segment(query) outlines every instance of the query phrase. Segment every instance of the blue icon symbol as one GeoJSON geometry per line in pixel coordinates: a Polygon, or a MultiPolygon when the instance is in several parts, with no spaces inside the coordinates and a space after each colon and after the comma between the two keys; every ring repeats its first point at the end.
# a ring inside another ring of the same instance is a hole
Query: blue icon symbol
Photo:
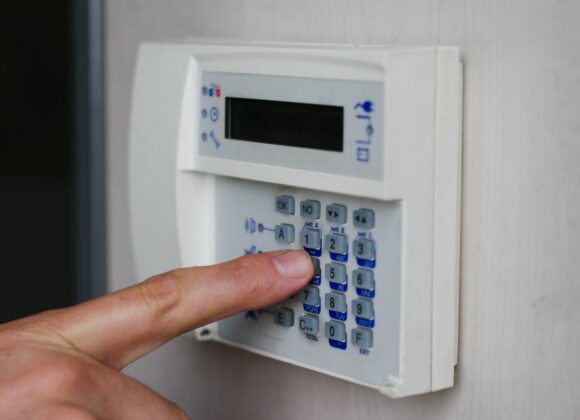
{"type": "Polygon", "coordinates": [[[202,95],[205,96],[207,95],[207,87],[204,86],[202,89],[202,95]]]}
{"type": "Polygon", "coordinates": [[[359,108],[363,109],[365,112],[370,113],[374,111],[374,103],[368,100],[366,101],[361,103],[357,103],[354,108],[355,110],[359,108]]]}
{"type": "Polygon", "coordinates": [[[213,88],[210,88],[208,91],[209,96],[212,97],[214,96],[214,92],[213,88]]]}
{"type": "Polygon", "coordinates": [[[206,109],[203,109],[202,112],[202,118],[205,118],[203,119],[207,118],[207,115],[208,113],[206,109]]]}
{"type": "Polygon", "coordinates": [[[357,150],[357,161],[362,162],[369,162],[370,158],[369,149],[368,147],[358,147],[357,150]]]}
{"type": "Polygon", "coordinates": [[[215,135],[215,134],[212,129],[212,131],[209,134],[209,136],[213,141],[216,148],[217,149],[219,149],[220,145],[220,143],[215,135]]]}
{"type": "Polygon", "coordinates": [[[257,247],[254,245],[248,249],[244,249],[244,255],[250,255],[254,254],[258,252],[257,247]]]}
{"type": "Polygon", "coordinates": [[[212,107],[210,110],[210,117],[211,121],[215,122],[218,120],[219,116],[219,112],[217,108],[216,107],[212,107]]]}
{"type": "Polygon", "coordinates": [[[253,218],[247,217],[245,220],[245,229],[246,233],[248,233],[253,234],[257,229],[257,223],[253,218]]]}
{"type": "Polygon", "coordinates": [[[263,223],[259,223],[251,217],[247,217],[244,224],[246,233],[252,234],[256,232],[257,230],[260,234],[261,233],[266,230],[266,231],[270,231],[274,232],[275,230],[276,229],[269,228],[264,226],[263,223]]]}

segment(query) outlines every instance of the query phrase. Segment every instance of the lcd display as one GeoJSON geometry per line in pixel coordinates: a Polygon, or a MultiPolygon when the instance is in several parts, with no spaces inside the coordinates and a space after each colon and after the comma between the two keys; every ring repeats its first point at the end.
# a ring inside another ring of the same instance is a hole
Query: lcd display
{"type": "Polygon", "coordinates": [[[335,106],[242,98],[226,97],[225,137],[229,139],[322,150],[338,152],[343,152],[344,112],[344,107],[335,106]]]}

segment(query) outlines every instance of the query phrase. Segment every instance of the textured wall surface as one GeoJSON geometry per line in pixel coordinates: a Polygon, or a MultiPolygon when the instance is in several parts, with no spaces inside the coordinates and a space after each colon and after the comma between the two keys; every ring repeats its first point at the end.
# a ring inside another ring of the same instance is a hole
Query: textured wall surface
{"type": "Polygon", "coordinates": [[[315,373],[216,344],[199,344],[183,336],[130,367],[127,371],[185,408],[193,417],[203,419],[292,419],[297,418],[338,419],[495,418],[580,419],[580,24],[579,1],[377,0],[344,1],[206,0],[111,0],[106,2],[106,129],[108,153],[109,278],[111,290],[136,282],[129,239],[126,164],[130,97],[137,45],[142,41],[191,36],[211,36],[250,40],[426,45],[446,44],[460,46],[465,64],[462,271],[460,323],[460,361],[455,388],[434,394],[394,401],[369,390],[315,373]]]}

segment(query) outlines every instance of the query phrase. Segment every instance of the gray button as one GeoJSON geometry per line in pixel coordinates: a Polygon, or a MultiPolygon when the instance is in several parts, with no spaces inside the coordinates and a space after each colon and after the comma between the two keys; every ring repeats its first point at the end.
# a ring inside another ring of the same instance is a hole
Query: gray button
{"type": "Polygon", "coordinates": [[[353,281],[356,287],[367,290],[374,290],[375,288],[374,274],[372,270],[364,269],[360,268],[353,271],[353,281]]]}
{"type": "Polygon", "coordinates": [[[293,225],[287,224],[281,224],[275,226],[275,241],[283,243],[290,243],[294,242],[295,236],[295,229],[293,225]]]}
{"type": "Polygon", "coordinates": [[[320,261],[318,258],[312,257],[311,258],[313,266],[314,275],[315,277],[320,276],[321,272],[320,265],[320,261]]]}
{"type": "Polygon", "coordinates": [[[375,248],[374,243],[371,239],[361,238],[361,239],[357,239],[353,241],[353,252],[357,258],[365,259],[370,260],[375,260],[375,248]]]}
{"type": "Polygon", "coordinates": [[[360,298],[352,300],[352,314],[358,317],[371,320],[374,319],[374,314],[373,303],[371,300],[360,298]]]}
{"type": "Polygon", "coordinates": [[[373,344],[373,334],[371,330],[364,328],[358,328],[352,329],[351,334],[351,340],[352,344],[359,347],[364,349],[368,349],[372,348],[373,344]]]}
{"type": "Polygon", "coordinates": [[[274,323],[281,326],[286,327],[292,327],[294,324],[294,313],[292,309],[286,308],[279,308],[274,311],[274,323]]]}
{"type": "Polygon", "coordinates": [[[318,219],[320,218],[321,206],[320,202],[316,200],[305,200],[300,202],[300,212],[301,216],[305,218],[318,219]]]}
{"type": "Polygon", "coordinates": [[[364,229],[370,229],[374,228],[375,222],[375,215],[373,210],[367,209],[356,209],[353,214],[353,226],[364,229]]]}
{"type": "Polygon", "coordinates": [[[326,236],[326,247],[329,252],[340,254],[347,254],[348,243],[346,235],[338,233],[332,233],[327,235],[326,236]]]}
{"type": "Polygon", "coordinates": [[[320,305],[321,302],[319,289],[314,286],[308,286],[301,292],[300,297],[301,295],[301,300],[304,304],[316,306],[320,305]]]}
{"type": "Polygon", "coordinates": [[[300,331],[306,334],[318,335],[319,331],[319,320],[317,316],[311,315],[304,315],[299,317],[299,323],[298,323],[300,331]]]}
{"type": "Polygon", "coordinates": [[[345,324],[341,322],[335,321],[329,321],[325,323],[325,335],[327,338],[343,342],[346,341],[346,331],[345,324]]]}
{"type": "Polygon", "coordinates": [[[294,214],[295,202],[293,197],[285,195],[281,195],[281,196],[276,197],[276,201],[275,206],[277,212],[287,214],[294,214]]]}
{"type": "Polygon", "coordinates": [[[300,242],[301,246],[312,249],[320,249],[321,245],[321,233],[319,229],[306,227],[300,231],[300,242]]]}
{"type": "Polygon", "coordinates": [[[332,292],[325,295],[325,307],[329,310],[343,313],[347,312],[347,307],[346,298],[345,294],[332,292]]]}
{"type": "Polygon", "coordinates": [[[330,282],[342,284],[346,284],[347,282],[346,266],[343,264],[333,262],[325,265],[325,278],[330,282]]]}
{"type": "Polygon", "coordinates": [[[331,223],[340,224],[345,224],[347,220],[347,210],[346,206],[338,204],[326,205],[326,220],[331,223]]]}

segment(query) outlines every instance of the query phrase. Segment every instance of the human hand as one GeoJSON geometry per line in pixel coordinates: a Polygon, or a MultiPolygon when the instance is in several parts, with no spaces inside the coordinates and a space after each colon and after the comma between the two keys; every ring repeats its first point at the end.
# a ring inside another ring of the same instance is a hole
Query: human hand
{"type": "Polygon", "coordinates": [[[153,277],[137,285],[73,307],[41,313],[0,326],[0,418],[5,419],[168,419],[187,418],[186,414],[176,405],[137,381],[120,372],[124,367],[182,333],[244,310],[263,308],[274,304],[301,290],[313,275],[313,269],[308,255],[301,251],[279,251],[248,256],[214,266],[180,269],[153,277]]]}

